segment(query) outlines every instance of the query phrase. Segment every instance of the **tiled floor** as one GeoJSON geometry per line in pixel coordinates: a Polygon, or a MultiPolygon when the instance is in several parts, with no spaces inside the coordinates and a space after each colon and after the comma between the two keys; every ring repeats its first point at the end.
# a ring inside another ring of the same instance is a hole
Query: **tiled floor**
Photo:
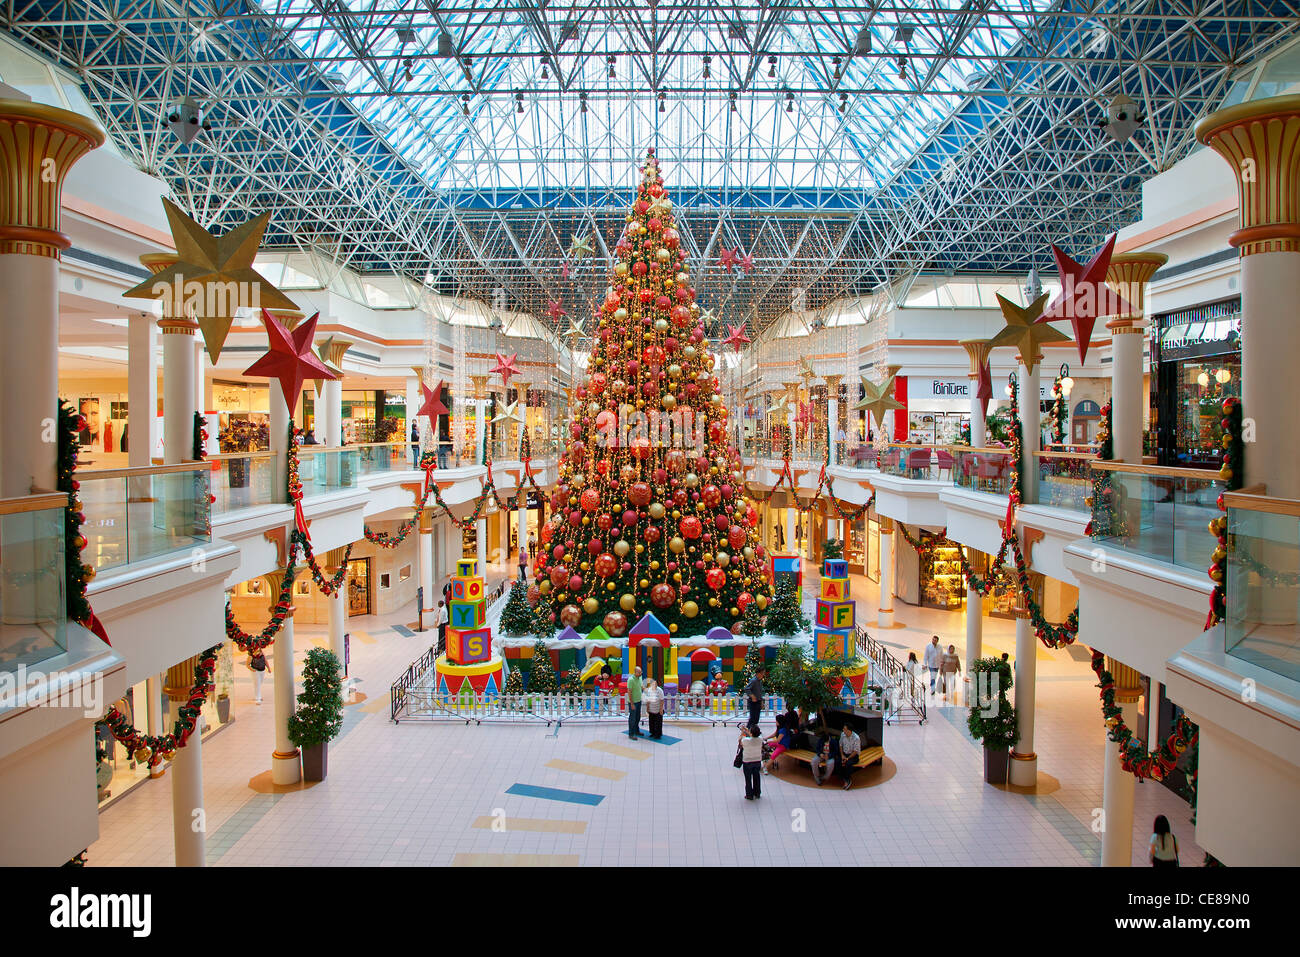
{"type": "MultiPolygon", "coordinates": [[[[1041,773],[1061,782],[1051,794],[1026,795],[1002,791],[982,783],[982,750],[965,734],[965,710],[935,703],[928,724],[887,727],[884,744],[898,774],[876,788],[802,788],[764,777],[762,800],[745,802],[741,773],[732,767],[737,732],[727,728],[664,728],[679,741],[671,746],[627,738],[616,725],[524,726],[390,723],[387,687],[428,645],[429,633],[405,637],[391,628],[415,618],[409,607],[387,618],[352,618],[352,671],[366,700],[347,707],[343,735],[330,746],[328,780],[303,791],[270,795],[252,791],[248,780],[268,770],[273,743],[271,682],[261,707],[251,701],[251,672],[237,667],[235,724],[203,746],[209,865],[551,865],[652,864],[1090,865],[1098,863],[1100,842],[1090,826],[1101,799],[1104,740],[1097,692],[1089,666],[1064,651],[1039,650],[1035,748],[1041,773]],[[538,788],[600,796],[598,803],[577,803],[538,788]]],[[[168,865],[173,861],[170,788],[167,777],[147,783],[100,815],[101,838],[89,850],[90,865],[168,865]]],[[[1147,829],[1155,813],[1168,815],[1188,863],[1200,861],[1187,806],[1159,784],[1138,784],[1133,861],[1145,866],[1147,829]]],[[[896,617],[907,626],[876,634],[902,651],[919,649],[933,632],[962,649],[965,632],[963,614],[911,607],[895,601],[896,617]]],[[[985,622],[986,652],[1014,651],[1013,622],[985,622]]],[[[875,585],[855,578],[854,593],[864,614],[875,605],[875,585]]],[[[297,658],[325,637],[304,627],[296,633],[297,658]]]]}

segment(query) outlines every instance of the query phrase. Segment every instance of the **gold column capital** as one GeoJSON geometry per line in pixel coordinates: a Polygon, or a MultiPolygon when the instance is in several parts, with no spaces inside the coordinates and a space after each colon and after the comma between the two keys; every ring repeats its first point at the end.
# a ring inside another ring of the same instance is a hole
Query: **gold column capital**
{"type": "Polygon", "coordinates": [[[1128,704],[1137,702],[1142,695],[1141,676],[1135,669],[1109,656],[1105,656],[1106,670],[1111,674],[1115,687],[1115,700],[1121,704],[1128,704]]]}
{"type": "Polygon", "coordinates": [[[1154,274],[1168,262],[1168,255],[1156,252],[1134,252],[1114,255],[1109,264],[1106,275],[1106,284],[1132,306],[1132,311],[1117,316],[1105,326],[1112,331],[1131,328],[1142,323],[1145,309],[1145,295],[1147,286],[1154,274]]]}
{"type": "Polygon", "coordinates": [[[1238,186],[1240,226],[1229,238],[1229,243],[1239,249],[1241,256],[1270,252],[1300,252],[1300,94],[1250,101],[1216,111],[1199,120],[1194,128],[1197,139],[1220,155],[1232,168],[1238,186]]]}
{"type": "Polygon", "coordinates": [[[983,367],[988,361],[992,347],[992,339],[971,338],[959,340],[959,344],[965,349],[970,360],[969,377],[978,377],[983,367]]]}
{"type": "Polygon", "coordinates": [[[894,531],[894,520],[891,518],[882,516],[879,520],[879,532],[882,534],[892,534],[894,531]]]}
{"type": "Polygon", "coordinates": [[[840,385],[845,375],[831,373],[823,376],[829,390],[837,392],[840,385]]]}
{"type": "Polygon", "coordinates": [[[318,354],[324,363],[330,366],[332,371],[341,372],[341,362],[348,349],[355,343],[351,341],[331,336],[322,341],[318,348],[318,354]]]}
{"type": "MultiPolygon", "coordinates": [[[[156,323],[162,334],[192,335],[199,327],[196,322],[184,315],[173,315],[172,304],[178,301],[184,309],[184,296],[177,291],[177,295],[164,295],[158,300],[162,303],[163,315],[156,323]]],[[[139,262],[155,276],[175,266],[179,259],[177,253],[161,252],[139,255],[139,262]]]]}
{"type": "Polygon", "coordinates": [[[297,309],[265,309],[269,314],[289,330],[292,331],[301,322],[306,318],[305,312],[297,309]]]}
{"type": "Polygon", "coordinates": [[[163,691],[171,701],[176,702],[188,701],[195,679],[195,673],[201,659],[201,655],[196,655],[168,668],[164,682],[163,691]]]}
{"type": "Polygon", "coordinates": [[[103,144],[106,134],[91,119],[69,111],[41,104],[11,100],[0,100],[0,254],[19,254],[58,259],[61,251],[71,245],[70,239],[59,230],[62,189],[68,173],[82,156],[103,144]]]}
{"type": "Polygon", "coordinates": [[[486,398],[486,388],[489,376],[485,374],[477,374],[468,376],[473,388],[473,398],[478,399],[486,398]]]}

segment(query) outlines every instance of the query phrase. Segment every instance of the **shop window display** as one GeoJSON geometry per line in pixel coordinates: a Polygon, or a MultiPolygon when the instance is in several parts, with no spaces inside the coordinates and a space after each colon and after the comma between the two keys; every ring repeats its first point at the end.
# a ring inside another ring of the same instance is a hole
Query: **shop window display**
{"type": "MultiPolygon", "coordinates": [[[[960,552],[956,545],[945,541],[936,544],[924,552],[919,568],[921,602],[923,606],[944,609],[960,609],[964,606],[966,588],[960,562],[960,552]]],[[[934,544],[935,536],[921,529],[921,541],[934,544]]]]}
{"type": "Polygon", "coordinates": [[[1151,406],[1157,458],[1160,465],[1218,468],[1221,463],[1221,408],[1224,397],[1241,397],[1241,319],[1239,298],[1154,317],[1151,348],[1153,368],[1151,406]]]}

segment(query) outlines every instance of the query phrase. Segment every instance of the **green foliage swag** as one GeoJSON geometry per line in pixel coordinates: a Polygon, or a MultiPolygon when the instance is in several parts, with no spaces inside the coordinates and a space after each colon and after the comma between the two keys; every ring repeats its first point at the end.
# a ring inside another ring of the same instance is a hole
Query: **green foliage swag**
{"type": "Polygon", "coordinates": [[[308,747],[326,743],[336,737],[342,729],[343,715],[341,664],[333,652],[324,648],[313,648],[308,651],[303,670],[303,691],[298,695],[296,712],[289,719],[289,737],[296,747],[308,747]]]}
{"type": "Polygon", "coordinates": [[[1000,751],[1010,750],[1017,742],[1019,735],[1015,710],[1006,695],[1012,686],[1012,671],[1010,663],[999,658],[986,657],[978,659],[970,665],[970,675],[976,697],[968,717],[968,730],[972,737],[982,742],[987,749],[1000,751]],[[997,690],[996,699],[988,698],[994,686],[997,690]],[[997,707],[992,715],[987,714],[992,708],[995,699],[997,707]]]}

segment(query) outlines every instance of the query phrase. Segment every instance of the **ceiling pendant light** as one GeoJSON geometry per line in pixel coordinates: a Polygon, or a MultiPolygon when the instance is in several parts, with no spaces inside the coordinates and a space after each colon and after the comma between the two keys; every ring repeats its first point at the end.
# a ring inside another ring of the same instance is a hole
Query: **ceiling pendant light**
{"type": "Polygon", "coordinates": [[[541,68],[541,80],[549,80],[549,74],[547,62],[544,59],[541,68]]]}
{"type": "Polygon", "coordinates": [[[872,32],[869,26],[864,25],[858,32],[855,39],[854,55],[865,55],[871,53],[872,43],[872,32]]]}
{"type": "Polygon", "coordinates": [[[523,97],[523,93],[518,91],[515,95],[516,103],[517,103],[516,110],[517,114],[524,114],[523,97]]]}
{"type": "Polygon", "coordinates": [[[469,103],[470,97],[468,93],[464,93],[462,96],[462,111],[465,116],[470,116],[470,105],[469,103]]]}
{"type": "Polygon", "coordinates": [[[443,31],[439,33],[437,43],[437,57],[450,57],[454,56],[454,46],[452,38],[447,32],[443,31]]]}
{"type": "Polygon", "coordinates": [[[729,93],[729,106],[730,112],[737,112],[737,93],[733,91],[729,93]]]}
{"type": "Polygon", "coordinates": [[[611,79],[615,78],[616,75],[615,70],[615,55],[610,55],[606,57],[607,67],[607,77],[611,79]]]}
{"type": "Polygon", "coordinates": [[[772,55],[768,55],[768,62],[769,66],[768,75],[769,78],[774,78],[776,75],[776,68],[777,58],[772,55]]]}
{"type": "Polygon", "coordinates": [[[899,80],[907,80],[907,62],[905,57],[900,55],[897,59],[898,71],[899,80]]]}
{"type": "Polygon", "coordinates": [[[405,74],[405,79],[408,83],[413,81],[412,63],[411,58],[407,58],[404,63],[405,74]]]}
{"type": "Polygon", "coordinates": [[[833,68],[833,78],[838,81],[841,77],[841,67],[840,69],[841,59],[838,55],[832,58],[834,70],[833,68]]]}
{"type": "Polygon", "coordinates": [[[585,115],[588,111],[587,93],[582,91],[579,95],[580,103],[580,112],[585,115]]]}
{"type": "Polygon", "coordinates": [[[848,95],[842,91],[839,95],[840,100],[838,108],[841,114],[845,113],[847,108],[847,101],[848,95]]]}
{"type": "Polygon", "coordinates": [[[705,55],[703,58],[703,78],[707,80],[711,78],[711,72],[710,68],[711,62],[711,56],[705,55]]]}
{"type": "Polygon", "coordinates": [[[785,113],[793,113],[793,93],[786,91],[786,100],[785,113]]]}
{"type": "Polygon", "coordinates": [[[661,92],[658,95],[658,113],[665,113],[665,94],[661,92]]]}

